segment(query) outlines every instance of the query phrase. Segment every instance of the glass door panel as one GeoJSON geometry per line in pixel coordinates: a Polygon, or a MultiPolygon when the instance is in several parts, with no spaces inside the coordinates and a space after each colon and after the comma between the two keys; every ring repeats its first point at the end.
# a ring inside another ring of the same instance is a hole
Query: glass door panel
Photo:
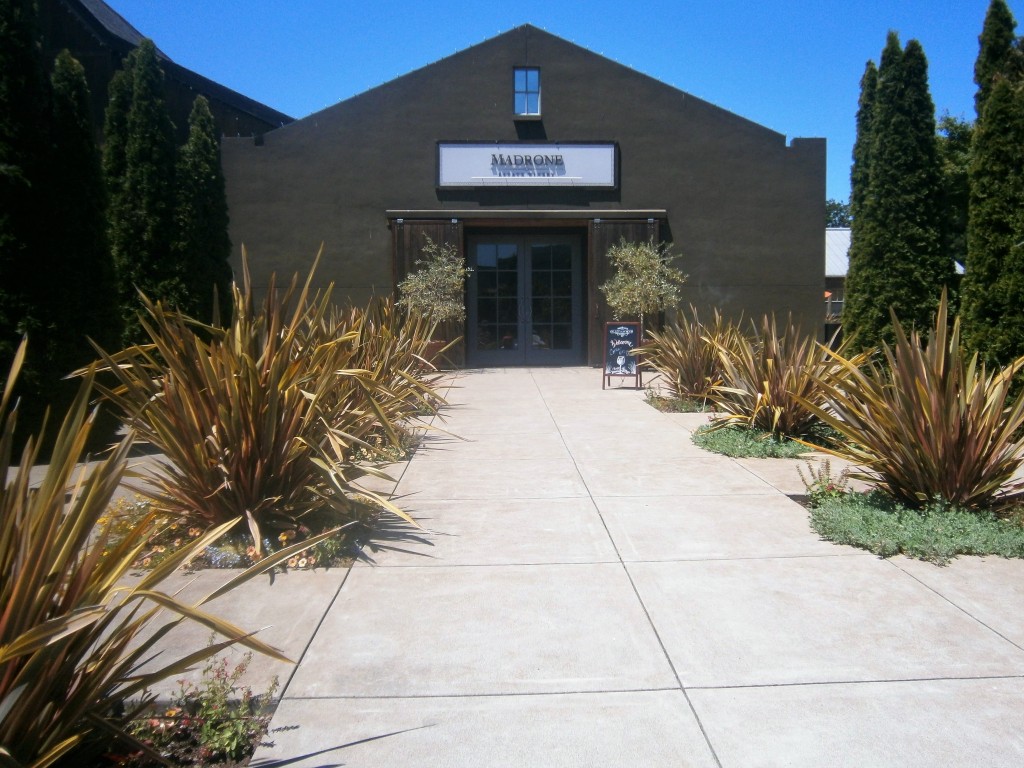
{"type": "Polygon", "coordinates": [[[520,288],[519,265],[520,260],[518,244],[513,242],[492,242],[475,242],[470,251],[471,282],[470,311],[473,331],[470,353],[481,352],[501,357],[501,352],[518,352],[520,288]]]}
{"type": "Polygon", "coordinates": [[[530,272],[532,341],[531,350],[539,352],[544,350],[565,352],[573,350],[574,302],[574,263],[571,244],[567,242],[530,244],[530,272]]]}
{"type": "Polygon", "coordinates": [[[548,237],[511,235],[470,237],[467,249],[470,267],[468,345],[471,365],[578,364],[583,360],[583,325],[581,240],[578,236],[557,235],[548,237]]]}

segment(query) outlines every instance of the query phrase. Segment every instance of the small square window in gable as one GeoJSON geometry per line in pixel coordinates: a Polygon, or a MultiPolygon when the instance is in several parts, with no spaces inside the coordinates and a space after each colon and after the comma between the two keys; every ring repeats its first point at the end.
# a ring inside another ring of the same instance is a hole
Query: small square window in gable
{"type": "Polygon", "coordinates": [[[536,68],[518,68],[514,69],[514,113],[518,116],[540,116],[541,110],[540,70],[536,68]]]}

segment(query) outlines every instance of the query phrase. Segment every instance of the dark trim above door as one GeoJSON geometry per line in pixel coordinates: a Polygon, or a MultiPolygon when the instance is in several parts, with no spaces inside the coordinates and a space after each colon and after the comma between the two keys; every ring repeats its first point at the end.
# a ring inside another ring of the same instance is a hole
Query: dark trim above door
{"type": "Polygon", "coordinates": [[[667,219],[666,209],[599,209],[593,208],[579,209],[501,209],[474,208],[466,209],[388,209],[385,216],[390,220],[402,219],[411,220],[433,220],[443,222],[450,219],[471,220],[476,224],[483,220],[499,220],[506,225],[515,225],[521,220],[561,220],[578,224],[594,219],[626,220],[667,219]]]}

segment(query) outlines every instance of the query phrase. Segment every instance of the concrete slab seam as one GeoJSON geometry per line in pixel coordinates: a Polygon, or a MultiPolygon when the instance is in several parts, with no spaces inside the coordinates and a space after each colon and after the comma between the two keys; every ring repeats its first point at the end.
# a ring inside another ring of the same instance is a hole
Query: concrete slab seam
{"type": "Polygon", "coordinates": [[[681,557],[662,559],[642,559],[623,561],[630,565],[643,564],[650,564],[702,562],[713,562],[717,563],[726,562],[810,559],[819,558],[824,559],[854,557],[862,558],[867,557],[875,557],[872,552],[838,552],[834,554],[822,554],[818,553],[764,556],[707,556],[681,557]]]}
{"type": "Polygon", "coordinates": [[[609,529],[603,514],[579,468],[576,458],[569,446],[541,391],[541,396],[571,459],[574,467],[598,516],[623,571],[651,629],[665,659],[686,701],[691,714],[699,729],[710,753],[716,765],[722,768],[722,763],[706,729],[682,681],[677,669],[649,612],[623,559],[620,551],[609,529]]]}
{"type": "MultiPolygon", "coordinates": [[[[453,570],[457,569],[472,568],[476,569],[542,566],[571,566],[594,565],[619,565],[621,561],[606,559],[592,559],[584,561],[568,561],[552,562],[548,561],[528,562],[469,563],[445,563],[442,567],[453,570]]],[[[388,570],[435,570],[440,566],[434,565],[422,565],[399,564],[386,566],[388,570]]],[[[361,561],[353,564],[372,568],[381,567],[369,562],[361,561]]],[[[433,557],[430,555],[422,555],[426,557],[433,557]]]]}
{"type": "Polygon", "coordinates": [[[621,688],[544,691],[524,691],[473,693],[448,692],[433,694],[410,694],[400,695],[374,694],[352,695],[304,695],[288,697],[289,701],[336,701],[385,700],[391,701],[414,700],[451,699],[529,698],[534,697],[593,696],[611,694],[679,692],[679,687],[652,687],[650,688],[621,688]]]}
{"type": "Polygon", "coordinates": [[[888,564],[895,568],[921,585],[930,591],[974,621],[987,629],[997,636],[1020,650],[1024,651],[1024,647],[1009,638],[979,618],[975,616],[966,609],[956,603],[933,587],[924,582],[915,575],[891,560],[887,560],[888,564]]]}
{"type": "Polygon", "coordinates": [[[907,684],[950,681],[979,681],[1024,680],[1024,675],[968,675],[964,676],[917,677],[905,678],[887,678],[846,680],[808,681],[777,683],[759,683],[724,685],[697,685],[689,686],[690,691],[714,691],[756,689],[791,688],[830,686],[852,686],[886,684],[907,684]]]}
{"type": "Polygon", "coordinates": [[[306,642],[298,659],[295,660],[287,680],[281,689],[281,693],[279,697],[279,701],[284,700],[296,673],[323,624],[338,598],[342,589],[351,574],[354,563],[349,565],[344,576],[326,608],[321,615],[319,620],[316,626],[306,642]]]}

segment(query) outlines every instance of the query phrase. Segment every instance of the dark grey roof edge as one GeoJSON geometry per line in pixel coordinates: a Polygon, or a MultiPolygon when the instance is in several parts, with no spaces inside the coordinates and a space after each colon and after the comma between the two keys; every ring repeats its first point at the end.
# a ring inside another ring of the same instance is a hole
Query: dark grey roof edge
{"type": "MultiPolygon", "coordinates": [[[[165,72],[168,76],[194,90],[206,93],[212,98],[253,116],[276,127],[292,122],[294,118],[222,85],[176,63],[158,48],[157,52],[164,63],[165,72]]],[[[78,7],[81,13],[90,17],[111,36],[122,43],[119,47],[126,52],[138,46],[146,37],[102,0],[65,0],[68,4],[78,7]]]]}
{"type": "MultiPolygon", "coordinates": [[[[140,44],[144,36],[111,7],[101,0],[70,0],[72,4],[77,4],[83,11],[94,19],[106,31],[129,46],[134,47],[140,44]]],[[[168,58],[161,51],[161,57],[168,58]]]]}
{"type": "Polygon", "coordinates": [[[277,127],[293,122],[295,118],[248,97],[182,66],[166,58],[164,65],[166,75],[199,92],[203,92],[210,97],[254,116],[277,127]]]}
{"type": "Polygon", "coordinates": [[[496,44],[505,38],[518,34],[535,34],[548,37],[562,44],[585,52],[591,56],[605,61],[614,66],[630,72],[635,76],[645,80],[718,112],[728,115],[760,133],[769,134],[784,145],[789,140],[799,140],[814,139],[818,137],[791,137],[773,128],[766,126],[726,108],[722,107],[633,67],[622,63],[573,41],[530,23],[523,23],[478,42],[453,52],[389,80],[347,97],[333,104],[297,119],[292,122],[300,122],[371,93],[390,86],[398,81],[455,58],[481,46],[496,44]]]}

